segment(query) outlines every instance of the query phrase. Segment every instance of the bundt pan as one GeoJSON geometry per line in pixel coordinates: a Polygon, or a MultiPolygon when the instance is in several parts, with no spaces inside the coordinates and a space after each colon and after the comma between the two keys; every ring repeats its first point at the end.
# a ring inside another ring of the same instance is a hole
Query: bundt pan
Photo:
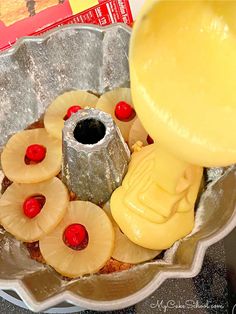
{"type": "MultiPolygon", "coordinates": [[[[41,311],[64,301],[92,310],[112,310],[124,308],[134,304],[144,299],[157,289],[168,278],[184,278],[196,276],[201,268],[205,252],[208,247],[228,234],[236,225],[236,170],[233,166],[217,179],[218,171],[212,170],[215,181],[209,185],[206,191],[202,195],[196,213],[196,223],[193,233],[177,243],[165,253],[163,259],[141,265],[127,271],[110,275],[94,275],[71,281],[66,281],[51,268],[30,260],[27,252],[21,244],[2,230],[0,234],[0,289],[14,289],[32,311],[41,311]]],[[[116,25],[105,28],[87,25],[71,25],[59,28],[40,37],[23,38],[12,48],[0,54],[0,146],[4,145],[11,134],[24,128],[39,118],[47,107],[56,96],[70,90],[79,89],[87,90],[97,94],[119,87],[129,87],[128,49],[131,29],[123,25],[116,25]]]]}

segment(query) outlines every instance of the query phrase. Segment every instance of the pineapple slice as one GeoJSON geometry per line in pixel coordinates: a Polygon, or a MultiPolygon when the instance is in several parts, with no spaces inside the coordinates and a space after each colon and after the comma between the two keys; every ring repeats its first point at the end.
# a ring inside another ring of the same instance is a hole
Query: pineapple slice
{"type": "Polygon", "coordinates": [[[133,109],[133,107],[130,90],[129,88],[118,88],[116,89],[108,92],[102,95],[98,101],[96,108],[101,110],[110,114],[119,128],[123,137],[126,142],[128,141],[130,129],[137,117],[135,115],[131,120],[127,121],[122,121],[117,118],[115,113],[116,107],[116,106],[119,102],[123,101],[130,105],[133,109]]]}
{"type": "Polygon", "coordinates": [[[4,228],[18,239],[27,242],[33,242],[38,240],[57,226],[65,214],[69,201],[69,196],[66,186],[56,177],[42,183],[30,184],[22,184],[14,183],[5,191],[0,200],[0,223],[4,228]],[[41,210],[33,219],[26,216],[23,209],[23,205],[26,200],[37,195],[45,196],[45,202],[41,210]]]}
{"type": "Polygon", "coordinates": [[[110,209],[109,203],[106,203],[103,208],[106,213],[111,220],[115,231],[115,241],[114,248],[112,256],[114,259],[124,263],[132,264],[136,264],[144,262],[152,259],[159,255],[162,251],[156,251],[148,249],[142,247],[137,245],[131,241],[130,241],[126,235],[122,233],[119,227],[116,223],[112,216],[110,209]]]}
{"type": "Polygon", "coordinates": [[[11,137],[5,147],[1,156],[1,162],[3,171],[7,178],[14,182],[21,183],[35,183],[44,181],[49,179],[55,176],[60,172],[61,168],[62,158],[62,154],[61,141],[49,136],[45,129],[41,128],[39,129],[27,130],[19,132],[11,137]],[[25,157],[27,148],[33,144],[37,144],[41,145],[46,148],[46,155],[44,159],[40,162],[33,164],[25,164],[25,157]]]}
{"type": "Polygon", "coordinates": [[[138,119],[136,119],[131,128],[129,134],[128,144],[130,149],[132,150],[133,145],[137,142],[140,141],[143,143],[143,146],[146,146],[150,144],[151,139],[141,123],[142,122],[138,119]]]}
{"type": "Polygon", "coordinates": [[[46,129],[49,134],[58,139],[62,139],[62,129],[63,129],[66,115],[69,108],[73,106],[79,106],[82,108],[88,107],[95,108],[98,100],[98,97],[85,91],[79,90],[67,92],[62,95],[58,96],[47,109],[45,113],[44,120],[44,124],[46,129]]]}
{"type": "Polygon", "coordinates": [[[46,262],[53,267],[56,271],[65,276],[73,278],[88,274],[96,273],[98,271],[103,267],[110,258],[114,247],[114,230],[110,220],[102,209],[94,204],[89,202],[79,201],[74,201],[69,204],[68,210],[61,223],[49,234],[39,241],[39,243],[41,252],[46,262]],[[87,246],[80,250],[73,249],[66,245],[64,241],[64,231],[73,224],[79,224],[85,227],[88,235],[88,242],[87,246]]]}

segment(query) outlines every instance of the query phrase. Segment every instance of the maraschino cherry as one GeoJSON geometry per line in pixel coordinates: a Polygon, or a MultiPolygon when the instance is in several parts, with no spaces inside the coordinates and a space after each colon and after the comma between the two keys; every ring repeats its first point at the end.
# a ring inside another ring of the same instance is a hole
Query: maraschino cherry
{"type": "Polygon", "coordinates": [[[71,106],[67,111],[67,113],[65,117],[65,120],[69,119],[71,116],[73,114],[77,112],[82,109],[82,107],[77,105],[78,106],[71,106]]]}
{"type": "Polygon", "coordinates": [[[40,162],[45,158],[46,154],[46,148],[42,145],[37,144],[33,144],[29,146],[28,146],[26,150],[26,158],[30,161],[36,162],[36,163],[40,162]]]}
{"type": "Polygon", "coordinates": [[[135,112],[133,108],[127,103],[123,101],[120,101],[120,102],[116,104],[115,109],[115,115],[118,120],[123,121],[129,121],[133,119],[135,115],[135,112]]]}
{"type": "Polygon", "coordinates": [[[149,136],[151,135],[148,135],[147,138],[147,143],[150,145],[154,143],[153,139],[149,136]]]}
{"type": "Polygon", "coordinates": [[[42,207],[42,202],[35,197],[31,197],[27,199],[26,199],[23,205],[23,210],[25,215],[29,218],[33,218],[39,214],[43,206],[42,207]]]}
{"type": "Polygon", "coordinates": [[[71,224],[65,229],[63,237],[64,243],[69,247],[75,250],[81,250],[85,248],[87,246],[88,242],[88,234],[86,229],[83,225],[79,224],[71,224]]]}

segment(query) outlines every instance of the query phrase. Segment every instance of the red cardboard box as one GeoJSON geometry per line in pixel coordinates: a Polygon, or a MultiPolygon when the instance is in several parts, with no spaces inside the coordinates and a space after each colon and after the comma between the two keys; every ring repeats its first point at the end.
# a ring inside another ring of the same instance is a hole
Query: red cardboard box
{"type": "Polygon", "coordinates": [[[15,43],[17,39],[23,36],[38,35],[48,30],[63,24],[78,23],[88,23],[97,24],[103,26],[118,22],[125,23],[128,25],[132,25],[135,16],[137,12],[137,8],[145,1],[129,0],[47,0],[0,0],[0,50],[6,49],[15,43]]]}

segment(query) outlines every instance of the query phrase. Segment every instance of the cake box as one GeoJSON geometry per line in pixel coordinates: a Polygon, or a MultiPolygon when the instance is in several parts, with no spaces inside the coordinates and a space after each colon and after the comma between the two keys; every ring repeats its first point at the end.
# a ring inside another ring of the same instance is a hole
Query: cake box
{"type": "Polygon", "coordinates": [[[23,36],[40,35],[46,31],[58,26],[67,24],[80,23],[97,24],[95,25],[105,26],[114,23],[124,23],[131,26],[139,10],[144,2],[144,0],[89,0],[85,1],[81,0],[42,0],[38,1],[30,0],[15,0],[10,2],[5,0],[0,0],[0,50],[6,49],[12,46],[17,40],[19,38],[23,36]]]}

